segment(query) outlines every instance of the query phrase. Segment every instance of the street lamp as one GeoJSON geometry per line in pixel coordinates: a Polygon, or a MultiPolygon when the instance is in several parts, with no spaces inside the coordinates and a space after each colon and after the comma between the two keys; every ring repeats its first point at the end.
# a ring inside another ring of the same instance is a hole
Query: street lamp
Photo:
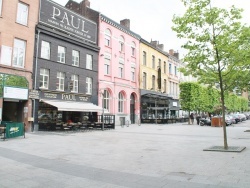
{"type": "Polygon", "coordinates": [[[102,131],[104,131],[104,91],[101,90],[99,91],[102,97],[102,131]]]}

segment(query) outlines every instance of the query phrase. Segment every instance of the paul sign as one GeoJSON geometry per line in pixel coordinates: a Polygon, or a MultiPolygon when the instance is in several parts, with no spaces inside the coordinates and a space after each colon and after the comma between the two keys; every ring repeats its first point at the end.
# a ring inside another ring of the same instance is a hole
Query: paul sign
{"type": "Polygon", "coordinates": [[[57,29],[68,33],[73,36],[78,37],[93,43],[95,44],[96,43],[97,31],[97,24],[87,19],[80,15],[75,13],[56,3],[50,0],[40,0],[40,12],[39,23],[41,23],[57,29]]]}

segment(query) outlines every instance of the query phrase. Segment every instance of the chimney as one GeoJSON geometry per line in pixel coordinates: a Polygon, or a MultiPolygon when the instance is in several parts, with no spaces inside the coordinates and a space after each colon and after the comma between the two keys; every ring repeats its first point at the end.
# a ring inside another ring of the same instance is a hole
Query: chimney
{"type": "Polygon", "coordinates": [[[179,59],[179,52],[177,51],[178,52],[174,52],[174,56],[178,59],[179,59]]]}
{"type": "Polygon", "coordinates": [[[88,0],[84,0],[83,3],[84,7],[86,8],[86,7],[90,8],[90,2],[88,0]]]}
{"type": "Polygon", "coordinates": [[[152,39],[150,43],[155,47],[157,47],[159,43],[158,41],[152,41],[152,39]]]}
{"type": "Polygon", "coordinates": [[[174,56],[174,50],[172,49],[170,49],[169,52],[170,55],[174,56]]]}
{"type": "Polygon", "coordinates": [[[158,44],[158,46],[157,46],[160,50],[164,51],[164,44],[158,44]]]}
{"type": "Polygon", "coordinates": [[[130,20],[128,19],[123,19],[125,20],[121,20],[120,23],[121,25],[127,27],[129,30],[130,28],[130,20]]]}

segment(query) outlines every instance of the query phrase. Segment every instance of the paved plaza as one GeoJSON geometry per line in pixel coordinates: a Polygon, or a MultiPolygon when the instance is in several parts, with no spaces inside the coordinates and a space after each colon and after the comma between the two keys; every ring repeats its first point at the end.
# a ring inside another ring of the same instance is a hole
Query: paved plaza
{"type": "Polygon", "coordinates": [[[201,188],[228,188],[232,187],[243,188],[250,188],[250,141],[250,120],[242,123],[227,127],[228,146],[244,146],[247,148],[240,153],[234,152],[224,152],[204,151],[202,150],[212,146],[223,146],[223,131],[222,127],[214,127],[182,124],[184,123],[159,125],[147,124],[139,126],[134,124],[127,127],[117,126],[115,130],[80,132],[40,132],[26,133],[26,138],[21,137],[9,139],[5,141],[0,140],[0,187],[3,188],[42,188],[46,187],[50,188],[68,188],[72,187],[87,188],[201,188]]]}

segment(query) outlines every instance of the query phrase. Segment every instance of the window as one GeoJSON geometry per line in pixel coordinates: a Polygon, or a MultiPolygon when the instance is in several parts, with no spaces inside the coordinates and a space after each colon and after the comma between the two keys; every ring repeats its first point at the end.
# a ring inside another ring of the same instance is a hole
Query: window
{"type": "Polygon", "coordinates": [[[134,81],[135,81],[135,68],[133,67],[131,67],[131,80],[134,81]]]}
{"type": "Polygon", "coordinates": [[[152,89],[155,90],[155,76],[153,74],[152,79],[152,89]]]}
{"type": "Polygon", "coordinates": [[[166,73],[166,62],[164,60],[164,73],[166,73]]]}
{"type": "Polygon", "coordinates": [[[155,69],[155,56],[152,55],[152,68],[155,69]]]}
{"type": "Polygon", "coordinates": [[[172,74],[172,65],[173,64],[169,63],[169,74],[172,74]]]}
{"type": "Polygon", "coordinates": [[[86,93],[88,94],[92,94],[92,82],[93,82],[92,78],[88,77],[86,77],[86,93]]]}
{"type": "Polygon", "coordinates": [[[80,57],[79,53],[80,55],[79,51],[73,50],[72,51],[72,65],[75,66],[79,66],[79,55],[80,57]]]}
{"type": "Polygon", "coordinates": [[[161,68],[161,59],[159,59],[158,64],[158,68],[161,68]]]}
{"type": "Polygon", "coordinates": [[[124,65],[120,63],[119,64],[118,70],[119,78],[123,78],[123,73],[124,65]]]}
{"type": "Polygon", "coordinates": [[[2,14],[2,0],[0,0],[0,17],[2,14]]]}
{"type": "Polygon", "coordinates": [[[143,65],[146,65],[146,53],[147,52],[143,51],[143,65]]]}
{"type": "Polygon", "coordinates": [[[167,84],[166,86],[167,83],[165,78],[164,80],[164,91],[166,94],[166,88],[167,84]]]}
{"type": "Polygon", "coordinates": [[[79,78],[78,80],[78,75],[73,75],[71,76],[71,80],[73,83],[73,87],[71,91],[72,92],[78,93],[78,82],[79,78]]]}
{"type": "Polygon", "coordinates": [[[124,52],[124,39],[121,35],[119,38],[119,50],[120,52],[124,52]]]}
{"type": "Polygon", "coordinates": [[[86,69],[88,69],[92,70],[93,68],[93,59],[92,55],[86,54],[86,69]]]}
{"type": "Polygon", "coordinates": [[[143,89],[146,89],[147,84],[146,86],[147,80],[147,75],[144,71],[143,74],[143,89]]]}
{"type": "Polygon", "coordinates": [[[174,69],[175,73],[175,76],[177,76],[177,67],[175,65],[174,69]]]}
{"type": "Polygon", "coordinates": [[[47,69],[41,68],[40,71],[40,87],[38,88],[47,89],[48,89],[49,81],[49,70],[47,69]]]}
{"type": "Polygon", "coordinates": [[[23,68],[24,66],[25,54],[26,46],[26,42],[22,40],[16,39],[14,39],[14,44],[13,59],[13,66],[18,67],[19,67],[23,68]]]}
{"type": "Polygon", "coordinates": [[[135,56],[135,43],[133,41],[131,47],[132,56],[135,56]]]}
{"type": "Polygon", "coordinates": [[[28,5],[24,4],[19,2],[18,5],[17,13],[16,22],[21,24],[23,25],[27,25],[28,15],[28,5]]]}
{"type": "Polygon", "coordinates": [[[105,75],[109,75],[110,73],[110,67],[111,55],[109,54],[105,54],[104,70],[104,72],[105,75]]]}
{"type": "Polygon", "coordinates": [[[103,101],[103,108],[107,109],[108,111],[109,109],[109,100],[110,96],[109,98],[109,92],[106,90],[104,90],[103,101]]]}
{"type": "Polygon", "coordinates": [[[120,91],[118,98],[118,112],[123,112],[124,110],[124,97],[122,93],[120,91]]]}
{"type": "Polygon", "coordinates": [[[50,43],[45,41],[42,41],[41,46],[41,58],[48,59],[50,59],[50,43]]]}
{"type": "Polygon", "coordinates": [[[57,81],[56,90],[63,91],[64,91],[64,85],[65,77],[65,73],[61,72],[57,72],[57,81]]]}
{"type": "Polygon", "coordinates": [[[111,45],[111,33],[109,29],[106,29],[105,32],[105,45],[110,47],[111,45]]]}
{"type": "Polygon", "coordinates": [[[58,53],[57,62],[64,63],[65,63],[65,56],[66,48],[61,46],[58,46],[58,53]]]}

